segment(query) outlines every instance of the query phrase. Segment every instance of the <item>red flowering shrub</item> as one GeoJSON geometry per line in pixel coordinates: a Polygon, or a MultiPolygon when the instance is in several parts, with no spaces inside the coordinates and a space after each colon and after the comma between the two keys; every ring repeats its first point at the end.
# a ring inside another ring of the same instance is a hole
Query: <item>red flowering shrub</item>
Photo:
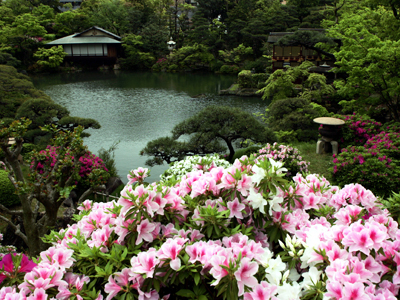
{"type": "Polygon", "coordinates": [[[382,124],[372,119],[365,115],[360,115],[355,113],[352,115],[335,115],[334,117],[344,120],[346,123],[342,127],[342,132],[343,136],[340,142],[341,147],[345,147],[351,145],[364,145],[366,141],[372,137],[380,132],[382,124]]]}
{"type": "Polygon", "coordinates": [[[369,138],[363,146],[349,146],[343,149],[340,154],[334,157],[333,177],[335,184],[342,185],[349,181],[359,183],[374,192],[375,194],[383,196],[389,196],[392,191],[396,192],[400,191],[400,168],[398,167],[400,160],[400,154],[399,150],[400,144],[400,133],[392,132],[385,132],[384,131],[369,138]]]}
{"type": "MultiPolygon", "coordinates": [[[[102,159],[93,154],[88,150],[84,155],[79,158],[79,167],[80,165],[79,175],[81,178],[88,177],[90,173],[95,170],[103,170],[108,172],[102,159]]],[[[44,174],[44,172],[53,168],[56,163],[57,157],[57,151],[60,147],[51,146],[47,146],[46,149],[39,152],[39,155],[42,155],[43,157],[41,161],[37,163],[36,170],[39,174],[44,174]]],[[[71,162],[75,159],[68,151],[66,154],[65,160],[70,160],[71,162]]],[[[32,160],[31,167],[32,168],[34,167],[34,163],[32,160]]]]}

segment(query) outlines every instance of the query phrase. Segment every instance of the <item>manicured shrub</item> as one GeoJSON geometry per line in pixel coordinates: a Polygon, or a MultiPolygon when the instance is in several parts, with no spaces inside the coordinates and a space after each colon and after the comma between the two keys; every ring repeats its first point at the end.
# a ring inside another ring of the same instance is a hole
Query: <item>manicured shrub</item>
{"type": "Polygon", "coordinates": [[[242,88],[249,88],[253,87],[254,83],[252,78],[252,74],[251,71],[247,70],[242,70],[238,75],[238,83],[241,89],[242,88]]]}
{"type": "Polygon", "coordinates": [[[237,74],[240,70],[240,68],[236,65],[224,65],[219,69],[220,73],[227,74],[237,74]]]}
{"type": "Polygon", "coordinates": [[[277,100],[270,104],[267,109],[265,116],[268,127],[275,131],[293,131],[295,138],[299,141],[303,141],[318,140],[318,125],[312,121],[313,119],[319,117],[323,117],[320,110],[314,108],[312,104],[308,100],[299,98],[286,98],[288,99],[277,100]]]}
{"type": "Polygon", "coordinates": [[[4,205],[6,207],[12,207],[20,204],[20,200],[18,196],[15,194],[15,190],[16,191],[14,186],[8,177],[8,172],[4,170],[0,170],[0,204],[4,205]]]}

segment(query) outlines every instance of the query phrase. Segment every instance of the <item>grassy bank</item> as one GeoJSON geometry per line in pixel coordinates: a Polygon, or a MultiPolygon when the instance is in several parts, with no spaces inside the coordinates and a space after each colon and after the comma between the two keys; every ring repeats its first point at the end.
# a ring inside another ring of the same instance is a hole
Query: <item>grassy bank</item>
{"type": "Polygon", "coordinates": [[[304,142],[291,144],[300,151],[301,155],[305,160],[310,162],[309,171],[311,173],[316,173],[324,176],[328,181],[332,182],[332,173],[329,168],[333,167],[333,160],[332,153],[316,154],[316,142],[310,142],[308,143],[304,142]]]}

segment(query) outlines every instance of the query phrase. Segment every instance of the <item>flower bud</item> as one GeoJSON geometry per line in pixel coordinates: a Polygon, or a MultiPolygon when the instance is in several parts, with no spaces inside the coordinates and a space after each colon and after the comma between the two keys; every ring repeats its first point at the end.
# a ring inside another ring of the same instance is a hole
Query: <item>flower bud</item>
{"type": "Polygon", "coordinates": [[[292,244],[291,243],[291,239],[289,235],[287,235],[285,241],[286,245],[292,244]]]}
{"type": "Polygon", "coordinates": [[[278,240],[279,245],[284,249],[286,249],[286,247],[281,240],[278,240]]]}
{"type": "Polygon", "coordinates": [[[294,252],[290,251],[288,252],[289,256],[294,257],[295,256],[294,252]]]}
{"type": "Polygon", "coordinates": [[[287,277],[288,278],[290,271],[291,270],[287,270],[283,275],[282,280],[282,282],[286,281],[287,277]]]}
{"type": "Polygon", "coordinates": [[[297,254],[298,256],[302,256],[304,252],[304,249],[301,249],[297,254]]]}
{"type": "Polygon", "coordinates": [[[291,251],[295,252],[295,248],[294,248],[293,244],[289,244],[289,247],[291,251]]]}

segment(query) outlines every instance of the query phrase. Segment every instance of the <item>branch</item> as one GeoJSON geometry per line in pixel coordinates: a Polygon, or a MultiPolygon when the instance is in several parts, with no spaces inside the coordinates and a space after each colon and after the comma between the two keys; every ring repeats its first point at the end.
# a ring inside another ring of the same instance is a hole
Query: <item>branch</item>
{"type": "Polygon", "coordinates": [[[82,203],[84,199],[96,190],[104,190],[106,189],[104,185],[101,186],[91,187],[86,190],[79,198],[78,203],[78,205],[82,203]]]}
{"type": "Polygon", "coordinates": [[[7,158],[4,162],[6,165],[9,171],[8,173],[8,177],[13,185],[14,185],[15,189],[18,189],[18,185],[16,180],[15,179],[14,174],[14,170],[13,170],[11,165],[8,161],[7,158]]]}
{"type": "Polygon", "coordinates": [[[19,236],[28,246],[28,240],[25,234],[23,234],[20,230],[20,225],[15,225],[12,221],[1,215],[0,216],[0,220],[2,220],[9,224],[14,230],[16,235],[19,236]]]}
{"type": "Polygon", "coordinates": [[[21,210],[18,211],[14,210],[10,210],[1,204],[0,205],[0,211],[4,212],[5,213],[10,215],[23,216],[23,211],[21,210]]]}

